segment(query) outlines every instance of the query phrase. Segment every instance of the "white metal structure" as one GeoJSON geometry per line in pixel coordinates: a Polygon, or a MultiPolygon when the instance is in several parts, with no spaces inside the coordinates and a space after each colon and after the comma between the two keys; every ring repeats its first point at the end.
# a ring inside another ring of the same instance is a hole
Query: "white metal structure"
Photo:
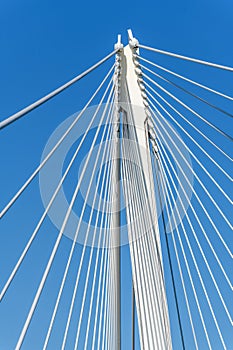
{"type": "MultiPolygon", "coordinates": [[[[137,40],[133,38],[131,30],[128,30],[129,44],[121,52],[121,90],[120,98],[123,117],[123,126],[129,126],[127,136],[132,138],[141,167],[141,172],[146,180],[142,179],[143,192],[140,199],[148,209],[147,226],[136,228],[130,218],[140,215],[135,206],[130,200],[138,190],[135,183],[130,189],[124,189],[125,196],[125,200],[127,204],[127,214],[128,222],[131,260],[137,312],[140,322],[140,340],[142,349],[171,349],[171,341],[169,320],[164,281],[163,271],[161,263],[162,258],[155,197],[150,194],[155,193],[154,188],[152,168],[149,145],[149,126],[148,117],[150,114],[142,78],[142,73],[139,67],[139,61],[135,54],[138,53],[138,45],[137,40]],[[146,246],[148,238],[151,243],[150,249],[152,258],[151,262],[156,268],[151,271],[139,267],[143,264],[149,263],[138,253],[138,239],[141,245],[146,246]],[[149,290],[149,286],[146,282],[151,278],[154,284],[153,290],[149,290]],[[152,311],[152,321],[148,323],[148,316],[152,311]]],[[[126,158],[131,160],[132,165],[135,161],[133,153],[128,153],[126,158]]],[[[131,177],[136,176],[132,172],[131,177]]],[[[134,172],[135,168],[130,169],[134,172]]]]}
{"type": "MultiPolygon", "coordinates": [[[[23,350],[27,337],[51,275],[60,249],[66,247],[59,261],[58,289],[50,290],[55,299],[47,301],[48,311],[44,309],[41,339],[38,349],[54,349],[53,334],[59,335],[59,349],[122,350],[122,281],[121,246],[126,244],[123,228],[125,224],[132,276],[129,285],[133,290],[132,305],[132,318],[136,317],[139,336],[140,350],[176,350],[173,335],[179,333],[179,350],[220,349],[228,350],[232,345],[232,265],[232,241],[229,234],[232,230],[231,201],[232,134],[222,118],[217,124],[194,107],[189,107],[189,103],[176,94],[177,89],[211,109],[227,118],[233,118],[232,113],[171,80],[169,75],[165,77],[152,69],[156,68],[220,98],[232,101],[232,96],[170,70],[141,56],[138,48],[225,71],[232,72],[233,68],[141,45],[128,30],[128,45],[124,47],[119,36],[114,51],[81,74],[29,106],[0,122],[0,129],[5,129],[14,122],[61,92],[114,56],[116,61],[82,110],[57,131],[41,162],[12,197],[3,206],[0,212],[0,220],[10,215],[12,208],[39,173],[43,180],[44,170],[51,162],[54,173],[60,160],[55,154],[67,155],[65,147],[75,145],[76,149],[59,179],[51,188],[47,185],[43,212],[29,237],[24,237],[24,245],[20,247],[4,277],[0,289],[0,311],[18,297],[7,292],[14,287],[18,276],[30,254],[48,216],[58,231],[40,276],[34,281],[33,298],[28,296],[26,286],[24,290],[27,307],[20,323],[21,329],[17,331],[17,339],[7,339],[8,348],[0,341],[4,350],[23,350]],[[76,161],[80,165],[70,202],[64,202],[57,223],[56,212],[57,199],[63,198],[61,192],[76,161]],[[106,88],[92,114],[85,114],[90,105],[97,97],[102,88],[106,88]],[[81,126],[80,121],[85,124],[76,144],[76,138],[81,126]],[[70,246],[64,240],[65,235],[72,239],[70,246]],[[76,218],[74,207],[78,201],[78,214],[76,218]],[[73,234],[69,236],[73,224],[73,234]],[[82,152],[86,155],[80,160],[82,152]],[[70,275],[74,276],[71,284],[70,275]]],[[[136,350],[134,324],[132,320],[132,345],[132,350],[136,350]]],[[[40,258],[41,250],[34,258],[40,258]]],[[[14,225],[14,217],[9,224],[14,225]]]]}

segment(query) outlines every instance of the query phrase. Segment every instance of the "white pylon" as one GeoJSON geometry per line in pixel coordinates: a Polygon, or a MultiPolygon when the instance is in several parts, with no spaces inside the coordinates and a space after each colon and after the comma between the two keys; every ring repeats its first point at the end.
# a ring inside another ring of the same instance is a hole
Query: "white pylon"
{"type": "MultiPolygon", "coordinates": [[[[133,280],[138,320],[141,349],[148,350],[153,350],[158,349],[165,350],[172,348],[168,311],[163,272],[162,261],[162,256],[158,224],[152,168],[149,144],[148,104],[141,75],[140,64],[137,55],[138,51],[137,46],[138,42],[133,36],[131,30],[128,31],[129,43],[120,53],[121,71],[120,95],[119,102],[123,116],[123,128],[127,130],[132,127],[134,134],[134,139],[137,150],[132,151],[137,153],[140,160],[140,165],[143,176],[143,190],[139,193],[135,184],[124,190],[126,206],[126,213],[130,246],[133,280]],[[135,194],[140,196],[140,201],[147,204],[148,212],[148,216],[146,225],[140,221],[140,214],[131,200],[135,194]],[[150,263],[154,266],[149,266],[145,256],[139,252],[138,245],[140,239],[140,246],[149,249],[150,253],[150,263]],[[132,215],[137,218],[137,224],[132,222],[132,215]],[[131,123],[130,127],[124,126],[131,123]],[[147,269],[142,266],[147,266],[147,269]]],[[[135,161],[130,150],[128,150],[127,159],[131,159],[132,163],[135,161]]],[[[132,138],[130,135],[130,130],[127,137],[132,138]]]]}
{"type": "Polygon", "coordinates": [[[112,318],[114,339],[114,344],[110,344],[113,350],[121,350],[121,289],[120,266],[120,191],[120,123],[119,96],[119,84],[121,72],[120,58],[123,47],[121,43],[121,36],[118,34],[118,41],[114,48],[118,50],[116,55],[115,80],[114,78],[115,92],[115,107],[113,125],[113,149],[112,170],[111,195],[112,206],[111,225],[111,240],[110,263],[112,282],[114,286],[114,291],[113,289],[114,296],[110,296],[114,299],[114,311],[111,318],[112,318]]]}

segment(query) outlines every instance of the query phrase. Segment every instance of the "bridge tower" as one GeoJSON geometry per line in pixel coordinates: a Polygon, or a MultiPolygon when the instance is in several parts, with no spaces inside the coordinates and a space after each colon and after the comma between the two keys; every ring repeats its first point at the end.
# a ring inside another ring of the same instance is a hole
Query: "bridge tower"
{"type": "MultiPolygon", "coordinates": [[[[117,104],[118,121],[122,121],[121,155],[123,164],[130,186],[123,184],[124,199],[125,203],[133,281],[137,314],[138,318],[141,349],[171,349],[172,347],[167,302],[165,288],[157,211],[156,207],[150,148],[151,146],[156,152],[156,145],[155,136],[152,132],[148,104],[140,68],[138,42],[133,36],[131,30],[128,31],[129,44],[123,48],[119,37],[115,48],[119,50],[116,57],[117,66],[121,70],[116,72],[116,77],[115,81],[118,99],[117,104]],[[144,255],[140,247],[148,253],[144,255]],[[136,199],[138,204],[134,205],[136,199]]],[[[115,282],[118,287],[117,298],[118,305],[116,319],[117,328],[116,349],[120,349],[120,274],[120,250],[115,247],[115,282]]],[[[118,186],[117,191],[118,204],[115,204],[114,213],[120,208],[120,189],[118,186]]],[[[119,163],[115,165],[115,180],[119,179],[119,163]]],[[[117,135],[116,140],[116,147],[119,159],[120,152],[119,139],[117,135]]],[[[114,222],[114,226],[120,223],[119,214],[115,214],[114,222]]],[[[115,237],[121,236],[119,230],[115,237]]]]}

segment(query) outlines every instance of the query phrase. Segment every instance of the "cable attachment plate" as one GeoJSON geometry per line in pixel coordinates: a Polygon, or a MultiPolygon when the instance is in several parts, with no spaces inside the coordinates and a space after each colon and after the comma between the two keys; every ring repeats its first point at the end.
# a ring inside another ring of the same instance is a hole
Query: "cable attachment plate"
{"type": "Polygon", "coordinates": [[[152,150],[156,158],[158,159],[158,151],[159,153],[158,145],[156,139],[156,134],[151,122],[149,118],[148,118],[147,122],[148,128],[148,133],[149,139],[151,143],[152,147],[152,150]]]}

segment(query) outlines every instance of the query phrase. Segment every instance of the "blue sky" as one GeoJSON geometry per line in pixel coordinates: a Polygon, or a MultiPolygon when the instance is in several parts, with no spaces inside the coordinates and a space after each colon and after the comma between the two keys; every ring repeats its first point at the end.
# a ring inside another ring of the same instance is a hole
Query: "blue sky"
{"type": "MultiPolygon", "coordinates": [[[[233,49],[232,45],[233,29],[232,23],[233,3],[229,0],[216,1],[196,0],[192,2],[167,0],[163,1],[132,2],[120,1],[113,3],[106,1],[99,2],[55,1],[8,1],[2,0],[0,7],[0,119],[7,117],[75,76],[112,51],[118,32],[122,34],[123,43],[128,44],[126,31],[129,27],[142,44],[227,65],[232,66],[233,49]]],[[[7,128],[1,131],[1,170],[0,209],[8,201],[40,161],[41,155],[48,138],[57,126],[68,117],[81,109],[111,64],[113,60],[97,71],[46,104],[7,128]]],[[[0,350],[13,349],[28,307],[35,291],[35,284],[31,282],[40,276],[57,233],[55,228],[47,221],[49,234],[41,235],[41,241],[35,242],[31,255],[16,280],[16,288],[9,288],[9,295],[0,306],[0,313],[5,316],[0,318],[0,350]],[[38,260],[33,262],[33,253],[37,252],[42,244],[44,248],[38,260]]],[[[35,224],[43,210],[37,179],[6,216],[0,227],[1,286],[8,275],[35,224]]],[[[156,57],[158,62],[178,70],[198,80],[231,94],[233,86],[231,73],[221,73],[211,70],[207,71],[195,65],[189,66],[153,54],[147,54],[148,58],[156,57]]],[[[36,317],[41,329],[36,327],[34,322],[22,350],[40,350],[40,334],[43,330],[43,322],[49,321],[42,312],[49,307],[44,297],[41,310],[36,317]]],[[[212,113],[213,121],[226,131],[231,132],[227,117],[223,116],[223,123],[218,114],[212,113]]],[[[175,350],[181,350],[176,318],[174,317],[172,326],[175,350]]],[[[46,293],[51,298],[53,289],[58,288],[59,280],[51,276],[46,293]]],[[[128,316],[124,314],[123,321],[125,325],[123,350],[129,348],[130,341],[127,335],[128,316]]],[[[58,252],[57,266],[53,268],[55,277],[63,267],[62,252],[58,252]]],[[[124,293],[123,303],[127,306],[130,302],[130,290],[124,293]]],[[[123,281],[127,282],[130,271],[128,267],[123,274],[123,281]]],[[[223,101],[223,107],[231,111],[231,104],[223,101]]],[[[71,246],[68,238],[64,243],[64,249],[71,246]]],[[[59,339],[54,336],[52,344],[60,344],[59,339]]],[[[230,208],[226,206],[226,213],[230,214],[230,208]]],[[[58,323],[63,328],[62,317],[58,323]]],[[[168,290],[172,286],[168,278],[168,290]]],[[[129,258],[125,251],[125,262],[129,258]]],[[[230,144],[223,141],[225,148],[230,144]]],[[[214,102],[218,104],[220,100],[216,98],[214,102]]],[[[171,301],[171,309],[175,307],[171,301]]],[[[226,188],[226,183],[220,179],[226,188]]]]}

